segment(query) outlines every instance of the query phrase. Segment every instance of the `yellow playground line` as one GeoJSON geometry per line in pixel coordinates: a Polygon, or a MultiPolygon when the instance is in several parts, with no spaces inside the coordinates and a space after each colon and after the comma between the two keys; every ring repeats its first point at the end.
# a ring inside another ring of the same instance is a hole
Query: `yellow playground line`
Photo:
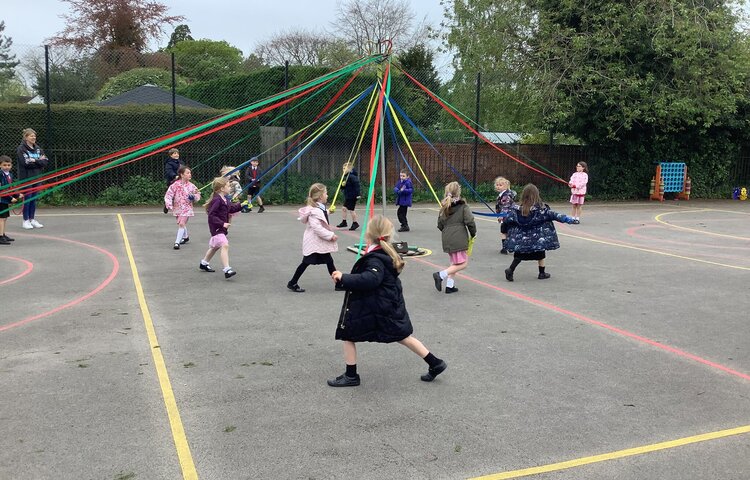
{"type": "Polygon", "coordinates": [[[724,210],[708,209],[700,209],[696,210],[687,210],[667,212],[654,216],[655,221],[670,228],[693,232],[708,235],[743,240],[750,240],[750,238],[732,235],[718,233],[686,227],[678,226],[662,220],[661,217],[664,217],[668,215],[700,212],[715,211],[719,212],[748,214],[744,212],[736,212],[724,210]]]}
{"type": "Polygon", "coordinates": [[[130,265],[137,296],[144,321],[150,348],[168,416],[174,442],[184,480],[197,480],[198,476],[181,419],[165,363],[145,297],[135,261],[129,242],[123,218],[119,213],[117,215],[126,251],[130,265]]]}
{"type": "Polygon", "coordinates": [[[469,480],[501,480],[518,478],[526,476],[552,472],[631,456],[684,446],[701,442],[718,439],[730,436],[750,433],[750,424],[745,426],[713,432],[637,447],[591,456],[546,465],[498,473],[479,477],[475,477],[469,480]]]}

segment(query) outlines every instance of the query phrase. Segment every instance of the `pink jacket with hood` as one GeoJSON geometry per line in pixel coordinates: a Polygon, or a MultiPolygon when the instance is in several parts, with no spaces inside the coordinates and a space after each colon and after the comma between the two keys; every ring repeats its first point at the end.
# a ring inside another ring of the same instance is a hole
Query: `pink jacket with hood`
{"type": "Polygon", "coordinates": [[[338,251],[338,247],[337,242],[330,240],[334,237],[334,232],[327,220],[323,209],[318,206],[314,207],[306,206],[299,209],[299,220],[306,226],[302,243],[303,257],[315,253],[329,253],[338,251]]]}

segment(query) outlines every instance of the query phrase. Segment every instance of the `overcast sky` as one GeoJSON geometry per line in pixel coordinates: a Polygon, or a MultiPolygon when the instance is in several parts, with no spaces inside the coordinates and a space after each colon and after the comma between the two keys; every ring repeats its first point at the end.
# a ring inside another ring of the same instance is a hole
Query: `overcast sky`
{"type": "MultiPolygon", "coordinates": [[[[302,28],[311,29],[330,29],[330,22],[336,18],[336,0],[162,0],[159,2],[168,6],[170,15],[182,15],[187,18],[185,22],[190,28],[192,36],[197,39],[225,40],[243,51],[245,56],[252,52],[257,44],[268,39],[273,34],[286,30],[302,28]]],[[[64,22],[60,15],[69,11],[68,4],[58,0],[0,0],[0,19],[6,23],[4,35],[12,38],[16,50],[23,50],[29,46],[43,44],[45,40],[63,29],[64,22]]],[[[418,20],[424,17],[434,26],[438,27],[443,17],[443,8],[438,0],[414,0],[410,2],[418,20]]],[[[436,66],[443,76],[450,62],[446,56],[436,59],[436,66]]],[[[168,27],[158,46],[165,46],[174,28],[168,27]]]]}

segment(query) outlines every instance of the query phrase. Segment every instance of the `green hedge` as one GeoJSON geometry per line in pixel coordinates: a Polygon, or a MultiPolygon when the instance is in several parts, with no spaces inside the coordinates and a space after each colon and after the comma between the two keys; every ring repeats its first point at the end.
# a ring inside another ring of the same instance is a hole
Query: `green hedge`
{"type": "MultiPolygon", "coordinates": [[[[52,105],[52,128],[49,132],[46,127],[46,107],[42,105],[1,104],[0,109],[0,153],[15,157],[16,148],[21,142],[21,130],[28,127],[37,130],[38,140],[51,159],[53,168],[58,169],[101,156],[163,135],[173,130],[171,106],[141,106],[107,107],[74,104],[52,105]]],[[[253,119],[179,146],[181,157],[190,165],[200,165],[194,172],[194,178],[208,180],[217,174],[221,164],[237,164],[247,160],[260,149],[259,123],[253,119]],[[248,139],[210,161],[205,160],[244,136],[248,139]]],[[[160,153],[133,163],[100,173],[65,188],[71,197],[95,197],[112,185],[121,186],[133,175],[159,180],[163,178],[163,164],[166,154],[160,153]]],[[[225,111],[213,109],[190,109],[177,107],[177,128],[184,128],[223,115],[225,111]]]]}

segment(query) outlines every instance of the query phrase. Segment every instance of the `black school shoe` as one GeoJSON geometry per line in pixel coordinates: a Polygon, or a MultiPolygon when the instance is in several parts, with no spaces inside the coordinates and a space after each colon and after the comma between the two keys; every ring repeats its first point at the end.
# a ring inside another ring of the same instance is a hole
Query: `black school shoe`
{"type": "Polygon", "coordinates": [[[305,292],[305,289],[301,288],[298,284],[292,284],[290,281],[287,285],[287,288],[294,292],[298,293],[302,293],[305,292]]]}
{"type": "Polygon", "coordinates": [[[543,272],[538,274],[538,279],[547,279],[551,277],[551,276],[549,273],[543,272]]]}
{"type": "Polygon", "coordinates": [[[505,269],[505,276],[507,281],[512,282],[514,281],[514,276],[513,278],[514,271],[509,268],[507,269],[505,269]]]}
{"type": "Polygon", "coordinates": [[[265,207],[262,205],[261,204],[257,213],[263,213],[265,211],[265,207]]]}
{"type": "Polygon", "coordinates": [[[435,287],[438,291],[442,291],[442,279],[439,272],[435,272],[432,274],[434,281],[435,287]]]}
{"type": "Polygon", "coordinates": [[[427,382],[431,382],[440,374],[448,368],[446,362],[441,360],[441,362],[434,367],[429,367],[428,372],[420,377],[421,380],[427,382]]]}
{"type": "Polygon", "coordinates": [[[9,242],[12,242],[16,240],[4,234],[2,237],[3,239],[9,242]]]}
{"type": "Polygon", "coordinates": [[[166,214],[167,214],[169,210],[167,206],[164,206],[163,209],[163,213],[166,214]]]}
{"type": "Polygon", "coordinates": [[[209,264],[204,265],[205,264],[199,264],[199,269],[206,272],[215,272],[215,268],[214,270],[209,264]]]}
{"type": "Polygon", "coordinates": [[[348,224],[346,220],[344,220],[335,227],[339,228],[343,228],[348,226],[348,224]]]}
{"type": "Polygon", "coordinates": [[[0,237],[0,245],[9,245],[12,243],[5,238],[6,237],[0,236],[0,237]]]}
{"type": "Polygon", "coordinates": [[[396,231],[401,232],[409,232],[410,230],[409,226],[403,226],[403,225],[396,231]]]}
{"type": "Polygon", "coordinates": [[[447,294],[455,293],[458,292],[458,288],[456,287],[446,287],[445,292],[447,294]]]}
{"type": "Polygon", "coordinates": [[[224,272],[224,274],[225,278],[228,279],[237,274],[237,272],[232,269],[230,269],[224,272]]]}
{"type": "Polygon", "coordinates": [[[180,248],[180,244],[178,243],[174,243],[173,249],[175,250],[179,250],[180,248]]]}
{"type": "Polygon", "coordinates": [[[352,387],[360,385],[360,376],[358,375],[351,377],[347,376],[346,374],[342,374],[334,379],[328,379],[327,384],[332,387],[352,387]]]}
{"type": "Polygon", "coordinates": [[[349,229],[350,231],[354,231],[355,230],[360,226],[358,222],[353,222],[350,228],[349,229]]]}
{"type": "Polygon", "coordinates": [[[180,244],[184,244],[189,242],[190,241],[189,237],[185,237],[181,239],[180,244]]]}

